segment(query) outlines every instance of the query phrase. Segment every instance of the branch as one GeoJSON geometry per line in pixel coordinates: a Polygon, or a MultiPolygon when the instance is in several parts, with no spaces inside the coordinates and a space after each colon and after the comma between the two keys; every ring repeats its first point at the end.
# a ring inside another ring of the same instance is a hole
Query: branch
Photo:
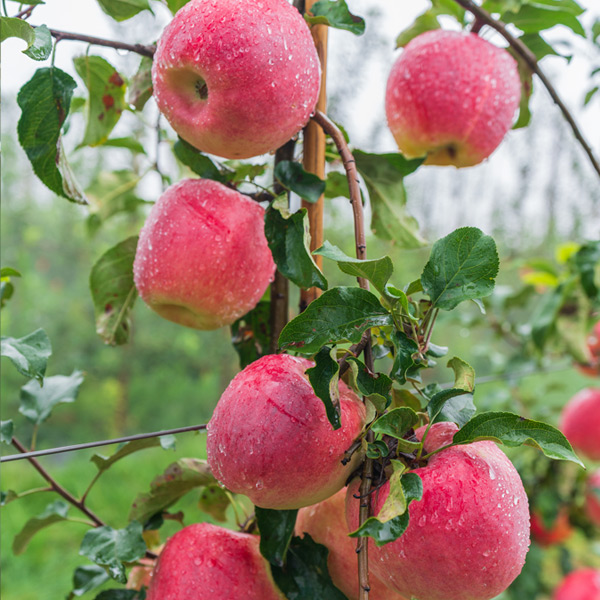
{"type": "Polygon", "coordinates": [[[591,147],[586,140],[580,130],[571,113],[561,99],[553,86],[539,66],[536,56],[532,52],[520,39],[516,38],[508,32],[505,24],[493,18],[489,13],[478,6],[471,0],[456,0],[454,1],[476,17],[475,24],[479,23],[488,25],[502,35],[507,42],[524,61],[533,73],[537,75],[544,85],[555,103],[561,110],[565,118],[571,127],[576,138],[579,142],[588,156],[593,167],[600,177],[600,164],[596,158],[591,147]]]}
{"type": "Polygon", "coordinates": [[[16,14],[15,14],[13,18],[20,18],[25,20],[26,19],[30,17],[32,12],[36,7],[38,5],[30,5],[16,14]]]}
{"type": "Polygon", "coordinates": [[[89,44],[96,45],[129,51],[151,58],[153,58],[155,51],[155,45],[148,46],[140,44],[130,44],[76,33],[73,33],[50,29],[50,33],[58,42],[62,40],[72,40],[85,42],[89,44]]]}

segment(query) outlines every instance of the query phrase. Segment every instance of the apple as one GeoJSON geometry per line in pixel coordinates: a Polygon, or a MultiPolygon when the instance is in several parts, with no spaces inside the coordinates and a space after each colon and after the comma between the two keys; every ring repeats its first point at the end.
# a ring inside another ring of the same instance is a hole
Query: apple
{"type": "Polygon", "coordinates": [[[341,464],[345,452],[362,432],[366,417],[365,406],[355,393],[341,381],[339,385],[342,428],[334,430],[327,418],[323,402],[316,396],[305,372],[314,363],[306,359],[283,354],[265,356],[252,363],[234,377],[218,402],[208,426],[207,446],[208,462],[213,474],[228,490],[248,496],[254,504],[264,508],[281,509],[293,509],[314,504],[332,495],[344,486],[345,482],[362,458],[360,453],[355,453],[351,461],[345,466],[341,464]]]}
{"type": "Polygon", "coordinates": [[[402,154],[408,158],[427,156],[425,164],[464,167],[480,163],[494,151],[510,128],[520,100],[521,86],[516,62],[507,51],[491,44],[475,34],[452,31],[435,30],[424,32],[410,41],[394,64],[388,79],[385,102],[388,125],[402,154]]]}
{"type": "Polygon", "coordinates": [[[568,511],[563,506],[559,511],[554,521],[549,528],[546,524],[542,516],[536,511],[532,511],[531,516],[531,537],[537,544],[543,547],[549,547],[553,545],[562,543],[569,538],[573,531],[570,523],[568,511]]]}
{"type": "Polygon", "coordinates": [[[179,531],[168,540],[158,559],[146,596],[147,600],[229,600],[240,598],[251,600],[285,600],[285,596],[278,590],[273,581],[268,563],[260,554],[258,536],[232,531],[207,523],[200,523],[187,526],[179,531]]]}
{"type": "MultiPolygon", "coordinates": [[[[296,523],[296,535],[301,536],[305,533],[309,534],[314,541],[327,547],[329,551],[327,562],[328,571],[335,586],[340,589],[349,600],[358,600],[358,567],[356,549],[357,540],[348,537],[349,530],[345,518],[345,507],[346,487],[330,497],[312,506],[301,508],[298,513],[296,523]]],[[[390,600],[404,600],[406,599],[385,586],[371,571],[369,575],[370,597],[375,599],[390,600]]]]}
{"type": "Polygon", "coordinates": [[[176,15],[164,31],[158,43],[152,69],[153,92],[159,109],[182,138],[202,151],[228,158],[248,158],[277,149],[297,133],[308,121],[315,108],[320,87],[320,63],[309,28],[297,10],[285,0],[190,0],[176,15]]]}
{"type": "Polygon", "coordinates": [[[573,396],[563,409],[560,417],[559,426],[562,432],[568,439],[575,450],[591,460],[600,460],[600,388],[585,388],[573,396]]]}
{"type": "Polygon", "coordinates": [[[585,508],[586,513],[590,521],[594,524],[600,527],[600,470],[596,470],[588,479],[586,485],[585,508]]]}
{"type": "Polygon", "coordinates": [[[555,591],[553,600],[600,600],[600,569],[588,568],[580,568],[568,574],[562,581],[555,591]]]}
{"type": "Polygon", "coordinates": [[[133,268],[135,284],[140,295],[149,307],[166,319],[193,328],[207,330],[230,324],[253,308],[261,298],[274,276],[275,266],[264,233],[264,209],[249,198],[215,181],[200,179],[186,179],[168,188],[152,208],[140,235],[133,268]]]}
{"type": "MultiPolygon", "coordinates": [[[[529,545],[529,516],[528,501],[519,474],[506,456],[492,441],[482,441],[441,450],[429,459],[427,465],[413,470],[423,482],[423,498],[409,505],[409,524],[403,535],[395,541],[378,547],[369,539],[369,553],[371,568],[376,575],[400,594],[425,600],[489,600],[508,587],[521,571],[529,545]]],[[[435,423],[423,443],[425,451],[429,453],[449,443],[458,429],[454,423],[435,423]]],[[[356,530],[359,522],[359,501],[356,497],[361,480],[355,479],[349,486],[346,501],[346,519],[351,530],[356,530]]],[[[391,489],[388,481],[371,495],[371,508],[376,517],[391,489]]],[[[416,430],[417,439],[422,439],[425,427],[416,430]]]]}
{"type": "Polygon", "coordinates": [[[583,373],[591,377],[600,377],[600,321],[598,321],[593,328],[586,340],[589,359],[587,363],[578,365],[578,369],[583,373]]]}

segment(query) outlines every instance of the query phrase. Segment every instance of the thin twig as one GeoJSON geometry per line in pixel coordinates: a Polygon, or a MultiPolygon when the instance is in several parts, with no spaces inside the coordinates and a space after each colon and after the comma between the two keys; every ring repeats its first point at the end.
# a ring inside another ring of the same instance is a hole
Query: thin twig
{"type": "Polygon", "coordinates": [[[13,18],[20,18],[25,20],[26,19],[30,17],[33,10],[34,10],[37,5],[31,5],[26,8],[15,14],[13,18]]]}
{"type": "Polygon", "coordinates": [[[109,445],[122,443],[131,441],[181,433],[204,430],[207,428],[205,423],[200,425],[190,426],[149,433],[139,434],[106,440],[66,446],[31,452],[24,452],[20,454],[11,455],[0,457],[0,462],[6,462],[56,454],[109,445]]]}
{"type": "Polygon", "coordinates": [[[53,29],[49,29],[50,33],[57,41],[66,40],[82,41],[92,45],[96,45],[129,51],[151,58],[153,58],[155,51],[155,46],[149,46],[141,44],[132,44],[85,35],[83,34],[67,32],[53,29]]]}
{"type": "Polygon", "coordinates": [[[493,18],[489,13],[478,6],[471,0],[456,0],[454,1],[475,16],[476,20],[489,26],[498,32],[524,61],[533,73],[537,75],[544,85],[555,103],[559,107],[570,126],[575,136],[588,156],[593,167],[600,177],[600,164],[594,154],[593,150],[584,137],[571,113],[561,99],[553,86],[539,66],[536,56],[533,53],[522,41],[509,33],[504,23],[493,18]]]}

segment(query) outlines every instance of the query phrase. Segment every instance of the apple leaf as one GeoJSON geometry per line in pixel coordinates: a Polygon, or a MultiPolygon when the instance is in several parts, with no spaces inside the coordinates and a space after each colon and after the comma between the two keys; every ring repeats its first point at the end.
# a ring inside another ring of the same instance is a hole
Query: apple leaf
{"type": "Polygon", "coordinates": [[[392,240],[399,248],[417,248],[422,246],[426,243],[418,231],[418,224],[415,219],[406,213],[406,192],[404,187],[403,178],[416,170],[422,163],[424,159],[408,160],[396,153],[384,154],[371,154],[355,149],[354,154],[358,171],[364,179],[369,195],[372,211],[371,228],[377,237],[386,240],[392,240]]]}
{"type": "Polygon", "coordinates": [[[218,521],[223,522],[227,522],[226,509],[230,506],[231,502],[228,492],[218,485],[206,485],[200,493],[198,504],[198,508],[203,512],[209,515],[218,521]]]}
{"type": "Polygon", "coordinates": [[[284,565],[288,549],[293,536],[298,510],[275,510],[262,508],[257,506],[255,509],[255,514],[260,534],[260,551],[263,557],[267,559],[271,564],[280,567],[284,565]]]}
{"type": "Polygon", "coordinates": [[[53,408],[59,403],[71,403],[75,401],[84,378],[82,371],[74,371],[69,377],[60,375],[44,378],[44,388],[35,380],[31,380],[21,388],[19,412],[34,424],[39,425],[49,417],[53,408]]]}
{"type": "Polygon", "coordinates": [[[127,582],[124,563],[133,562],[144,556],[146,551],[146,544],[142,535],[142,525],[136,521],[132,521],[126,528],[117,530],[107,526],[98,527],[88,531],[82,541],[79,554],[88,558],[97,564],[106,568],[109,576],[123,584],[127,582]]]}
{"type": "Polygon", "coordinates": [[[251,311],[234,322],[231,326],[232,343],[238,355],[240,363],[240,369],[244,369],[248,365],[269,353],[271,331],[270,314],[270,301],[262,300],[251,311]]]}
{"type": "Polygon", "coordinates": [[[84,565],[76,568],[73,575],[73,589],[70,594],[73,596],[80,596],[91,590],[96,588],[108,581],[110,578],[106,571],[103,567],[95,565],[84,565]]]}
{"type": "Polygon", "coordinates": [[[0,421],[0,442],[11,445],[14,431],[14,426],[13,421],[9,419],[10,420],[6,420],[0,421]]]}
{"type": "Polygon", "coordinates": [[[305,171],[300,163],[294,161],[282,160],[277,163],[274,170],[274,174],[278,181],[287,189],[296,194],[308,202],[312,203],[316,203],[325,191],[326,183],[315,174],[305,171]]]}
{"type": "Polygon", "coordinates": [[[467,362],[457,357],[454,357],[447,362],[447,367],[452,369],[454,371],[455,377],[454,387],[465,391],[466,392],[473,392],[475,388],[475,371],[467,362]]]}
{"type": "Polygon", "coordinates": [[[94,265],[90,275],[90,287],[95,310],[96,322],[96,331],[106,344],[113,345],[120,345],[128,342],[130,327],[130,313],[138,294],[134,284],[133,275],[133,264],[138,241],[138,237],[134,236],[126,239],[104,253],[94,265]]]}
{"type": "Polygon", "coordinates": [[[413,39],[424,32],[440,28],[440,24],[437,19],[438,13],[433,7],[417,17],[413,23],[409,27],[402,31],[396,39],[396,48],[400,48],[405,46],[413,39]]]}
{"type": "Polygon", "coordinates": [[[541,351],[543,350],[545,345],[556,325],[557,318],[565,300],[568,296],[574,283],[572,280],[568,286],[566,282],[561,283],[558,287],[545,294],[536,305],[533,315],[531,317],[531,337],[536,347],[541,351]]]}
{"type": "Polygon", "coordinates": [[[525,127],[529,124],[531,118],[531,113],[529,103],[533,90],[533,72],[529,66],[520,55],[510,49],[510,52],[516,61],[521,85],[521,93],[518,117],[511,129],[517,129],[525,127]]]}
{"type": "Polygon", "coordinates": [[[145,522],[155,514],[163,511],[193,489],[217,483],[208,466],[207,461],[191,458],[182,458],[168,466],[164,473],[155,478],[150,485],[150,492],[137,495],[130,512],[129,519],[145,522]]]}
{"type": "Polygon", "coordinates": [[[584,466],[573,450],[566,437],[557,429],[545,423],[530,420],[508,412],[487,412],[475,416],[454,435],[453,444],[466,444],[481,440],[491,440],[510,447],[525,445],[537,448],[550,458],[569,461],[584,466]]]}
{"type": "Polygon", "coordinates": [[[108,15],[117,21],[124,21],[134,16],[144,10],[152,11],[147,0],[97,0],[102,10],[108,15]]]}
{"type": "Polygon", "coordinates": [[[89,92],[89,97],[87,102],[86,129],[81,145],[97,146],[107,140],[110,133],[119,120],[122,113],[126,108],[125,99],[125,81],[111,64],[99,56],[85,55],[77,57],[73,60],[76,71],[83,81],[89,92]]]}
{"type": "Polygon", "coordinates": [[[393,324],[391,315],[381,305],[377,297],[368,291],[353,287],[336,287],[326,292],[309,304],[306,310],[288,323],[284,328],[279,338],[279,344],[282,349],[286,348],[304,354],[314,354],[324,345],[347,341],[351,343],[358,343],[366,329],[393,324]]]}
{"type": "MultiPolygon", "coordinates": [[[[130,150],[135,154],[146,154],[146,151],[143,145],[137,140],[131,137],[121,137],[117,138],[111,138],[106,140],[102,145],[105,147],[109,147],[124,148],[130,150]]],[[[116,173],[120,173],[122,171],[115,171],[116,173]]]]}
{"type": "Polygon", "coordinates": [[[342,252],[338,247],[333,245],[326,240],[323,245],[313,252],[313,253],[337,262],[339,269],[343,272],[350,275],[366,279],[372,283],[373,285],[382,296],[387,296],[386,285],[393,272],[393,265],[391,260],[388,256],[378,259],[363,260],[351,257],[342,252]]]}
{"type": "Polygon", "coordinates": [[[167,5],[173,14],[174,14],[190,1],[191,0],[166,0],[167,5]]]}
{"type": "Polygon", "coordinates": [[[406,407],[399,407],[391,410],[380,417],[372,424],[372,430],[376,433],[387,435],[400,440],[416,425],[419,423],[419,417],[413,409],[406,407]]]}
{"type": "Polygon", "coordinates": [[[348,181],[346,175],[337,171],[330,171],[327,175],[326,179],[325,198],[330,199],[341,197],[349,198],[349,190],[348,181]]]}
{"type": "Polygon", "coordinates": [[[306,370],[307,375],[316,395],[321,399],[325,407],[327,417],[334,430],[341,428],[341,418],[339,404],[340,397],[339,388],[339,364],[336,359],[335,354],[335,349],[331,349],[326,346],[321,348],[314,358],[315,362],[315,366],[306,370]]]}
{"type": "Polygon", "coordinates": [[[48,358],[52,355],[51,343],[47,335],[43,329],[38,329],[32,333],[21,338],[2,337],[0,343],[0,355],[8,357],[12,361],[19,373],[29,378],[35,378],[42,386],[48,358]]]}
{"type": "Polygon", "coordinates": [[[567,27],[577,34],[585,38],[585,30],[578,18],[584,11],[574,0],[535,0],[537,1],[524,3],[517,12],[507,11],[501,14],[501,20],[506,23],[511,23],[526,34],[539,32],[561,24],[567,27]]]}
{"type": "Polygon", "coordinates": [[[473,401],[473,396],[463,389],[457,388],[451,388],[438,392],[432,396],[427,406],[427,411],[430,418],[430,424],[438,422],[455,422],[460,428],[472,418],[476,411],[473,401]]]}
{"type": "Polygon", "coordinates": [[[353,15],[349,10],[345,0],[320,0],[314,3],[310,9],[310,14],[305,15],[306,21],[310,24],[324,24],[334,28],[345,30],[357,35],[363,35],[366,26],[363,18],[353,15]]]}
{"type": "Polygon", "coordinates": [[[136,110],[141,111],[145,105],[147,101],[151,98],[153,89],[151,75],[151,71],[153,62],[151,58],[145,56],[141,58],[138,69],[131,79],[127,91],[126,100],[127,104],[134,107],[136,110]]]}
{"type": "Polygon", "coordinates": [[[379,412],[383,412],[391,403],[391,397],[392,381],[388,376],[383,373],[374,373],[369,370],[363,362],[351,356],[346,358],[350,365],[354,383],[360,394],[369,399],[375,406],[379,412]]]}
{"type": "Polygon", "coordinates": [[[370,517],[355,531],[349,534],[350,537],[363,537],[367,536],[373,538],[377,546],[382,546],[399,538],[407,529],[409,522],[408,506],[412,500],[421,500],[423,492],[422,480],[416,473],[403,473],[401,468],[395,470],[390,479],[389,493],[377,517],[370,517]]]}
{"type": "Polygon", "coordinates": [[[583,290],[590,300],[596,301],[600,299],[600,241],[590,241],[581,246],[574,256],[574,263],[579,274],[583,290]]]}
{"type": "Polygon", "coordinates": [[[27,83],[23,85],[18,94],[17,101],[22,113],[17,126],[18,139],[32,165],[35,174],[51,191],[76,203],[87,204],[85,197],[75,182],[65,157],[60,138],[61,129],[69,112],[71,99],[76,83],[71,76],[55,67],[38,69],[27,83]]]}
{"type": "Polygon", "coordinates": [[[211,159],[184,140],[180,138],[175,144],[173,149],[176,157],[181,162],[202,178],[218,181],[224,183],[228,178],[214,163],[211,159]]]}
{"type": "Polygon", "coordinates": [[[434,307],[451,310],[464,300],[482,298],[492,293],[494,286],[494,279],[498,273],[499,261],[495,242],[491,237],[483,234],[479,229],[472,227],[462,227],[434,243],[430,256],[421,276],[421,281],[424,291],[429,295],[434,307]]]}
{"type": "Polygon", "coordinates": [[[403,332],[396,330],[392,333],[391,337],[395,350],[395,355],[390,376],[396,381],[402,385],[406,384],[407,378],[418,381],[420,378],[418,372],[424,365],[416,360],[418,351],[418,344],[403,332]]]}
{"type": "Polygon", "coordinates": [[[274,260],[278,269],[283,275],[301,288],[317,287],[323,290],[327,290],[328,284],[323,274],[314,261],[309,251],[310,241],[309,224],[307,210],[303,208],[291,215],[287,209],[287,203],[275,201],[265,212],[265,235],[274,260]]]}
{"type": "Polygon", "coordinates": [[[326,547],[313,541],[309,534],[305,533],[302,538],[298,537],[293,537],[288,549],[286,564],[282,567],[271,565],[273,578],[278,588],[284,593],[286,598],[297,600],[346,600],[346,596],[333,584],[327,568],[327,558],[329,551],[326,547]]]}
{"type": "Polygon", "coordinates": [[[13,501],[18,499],[20,496],[13,490],[9,490],[5,492],[4,491],[0,491],[0,506],[4,506],[9,503],[13,501]]]}
{"type": "Polygon", "coordinates": [[[26,549],[30,541],[37,532],[55,523],[66,520],[69,507],[67,503],[61,500],[57,500],[47,505],[44,511],[40,514],[28,520],[20,532],[15,536],[12,548],[15,555],[22,554],[26,549]]]}
{"type": "Polygon", "coordinates": [[[12,296],[14,292],[14,287],[10,280],[11,280],[11,277],[21,277],[21,274],[16,270],[9,267],[2,267],[0,270],[0,307],[3,308],[6,303],[12,296]]]}
{"type": "Polygon", "coordinates": [[[41,25],[34,28],[24,20],[19,18],[0,17],[0,41],[3,41],[9,37],[17,37],[23,39],[27,44],[27,48],[22,52],[34,60],[42,61],[47,59],[50,55],[52,51],[52,38],[49,30],[46,25],[41,25]]]}

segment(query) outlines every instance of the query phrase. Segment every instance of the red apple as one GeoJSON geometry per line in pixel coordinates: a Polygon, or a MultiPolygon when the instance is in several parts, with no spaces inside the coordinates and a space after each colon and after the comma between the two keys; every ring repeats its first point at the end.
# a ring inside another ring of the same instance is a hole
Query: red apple
{"type": "MultiPolygon", "coordinates": [[[[358,600],[358,567],[356,549],[357,540],[348,537],[349,530],[345,518],[345,505],[346,489],[344,488],[329,498],[317,504],[299,510],[296,522],[296,535],[302,535],[307,532],[314,541],[327,547],[329,551],[327,562],[328,571],[335,586],[339,588],[349,600],[358,600]]],[[[370,588],[370,597],[376,600],[406,600],[401,596],[385,586],[371,571],[369,580],[370,588]]]]}
{"type": "Polygon", "coordinates": [[[520,81],[516,62],[506,50],[493,45],[474,34],[451,31],[436,30],[425,32],[409,42],[393,66],[388,80],[385,103],[388,124],[401,152],[409,159],[427,155],[426,164],[464,167],[480,163],[494,151],[510,128],[520,100],[520,81]]]}
{"type": "Polygon", "coordinates": [[[346,466],[340,464],[345,452],[362,432],[366,416],[365,406],[354,392],[343,383],[339,384],[342,428],[334,430],[327,419],[323,402],[316,396],[304,371],[315,364],[306,359],[280,354],[263,357],[248,366],[233,379],[219,400],[208,427],[207,448],[209,466],[216,478],[231,491],[244,494],[260,507],[278,509],[293,509],[319,502],[341,489],[361,458],[357,452],[346,466]]]}
{"type": "Polygon", "coordinates": [[[553,598],[555,600],[600,600],[600,570],[592,568],[582,568],[572,572],[566,576],[555,591],[553,598]]]}
{"type": "Polygon", "coordinates": [[[141,297],[155,311],[166,319],[193,328],[207,330],[230,324],[253,308],[261,298],[273,278],[275,267],[264,233],[264,209],[249,198],[215,181],[199,179],[187,179],[168,188],[152,208],[140,235],[134,265],[134,280],[141,297]]]}
{"type": "Polygon", "coordinates": [[[531,537],[537,544],[543,547],[547,547],[564,542],[565,540],[569,538],[573,531],[570,523],[568,511],[564,508],[561,508],[556,518],[550,527],[546,525],[541,515],[534,510],[531,514],[531,537]]]}
{"type": "Polygon", "coordinates": [[[600,320],[594,326],[586,341],[587,343],[588,354],[589,358],[587,363],[578,365],[578,369],[583,373],[591,377],[600,377],[600,320]]]}
{"type": "Polygon", "coordinates": [[[154,58],[152,73],[154,96],[160,110],[181,137],[202,151],[229,158],[247,158],[274,150],[289,140],[306,124],[316,105],[320,86],[320,64],[309,29],[299,12],[285,0],[191,0],[177,13],[160,38],[154,58]]]}
{"type": "Polygon", "coordinates": [[[600,470],[597,470],[588,478],[586,486],[585,507],[586,513],[590,521],[594,524],[600,527],[600,470]]]}
{"type": "Polygon", "coordinates": [[[259,537],[232,531],[206,523],[199,523],[185,527],[169,539],[160,555],[152,577],[146,598],[150,600],[231,600],[243,598],[247,600],[285,600],[285,596],[275,587],[267,561],[259,554],[259,537]]]}
{"type": "Polygon", "coordinates": [[[563,409],[559,423],[559,427],[575,450],[591,460],[600,460],[600,388],[585,388],[573,396],[563,409]]]}
{"type": "MultiPolygon", "coordinates": [[[[516,469],[504,454],[493,442],[483,441],[454,447],[441,451],[430,458],[427,465],[412,471],[420,476],[423,484],[423,499],[410,504],[408,529],[396,541],[377,547],[370,540],[369,553],[371,568],[375,574],[402,595],[427,600],[489,600],[508,587],[521,571],[529,545],[529,521],[528,500],[516,469]]],[[[451,441],[458,428],[452,423],[435,423],[425,440],[425,451],[429,453],[451,441]]],[[[360,482],[357,478],[349,486],[346,504],[348,526],[354,531],[358,526],[359,501],[355,497],[360,482]]],[[[377,515],[389,493],[389,481],[372,495],[371,506],[373,514],[377,515]]],[[[420,440],[425,428],[419,428],[416,433],[420,440]]]]}

